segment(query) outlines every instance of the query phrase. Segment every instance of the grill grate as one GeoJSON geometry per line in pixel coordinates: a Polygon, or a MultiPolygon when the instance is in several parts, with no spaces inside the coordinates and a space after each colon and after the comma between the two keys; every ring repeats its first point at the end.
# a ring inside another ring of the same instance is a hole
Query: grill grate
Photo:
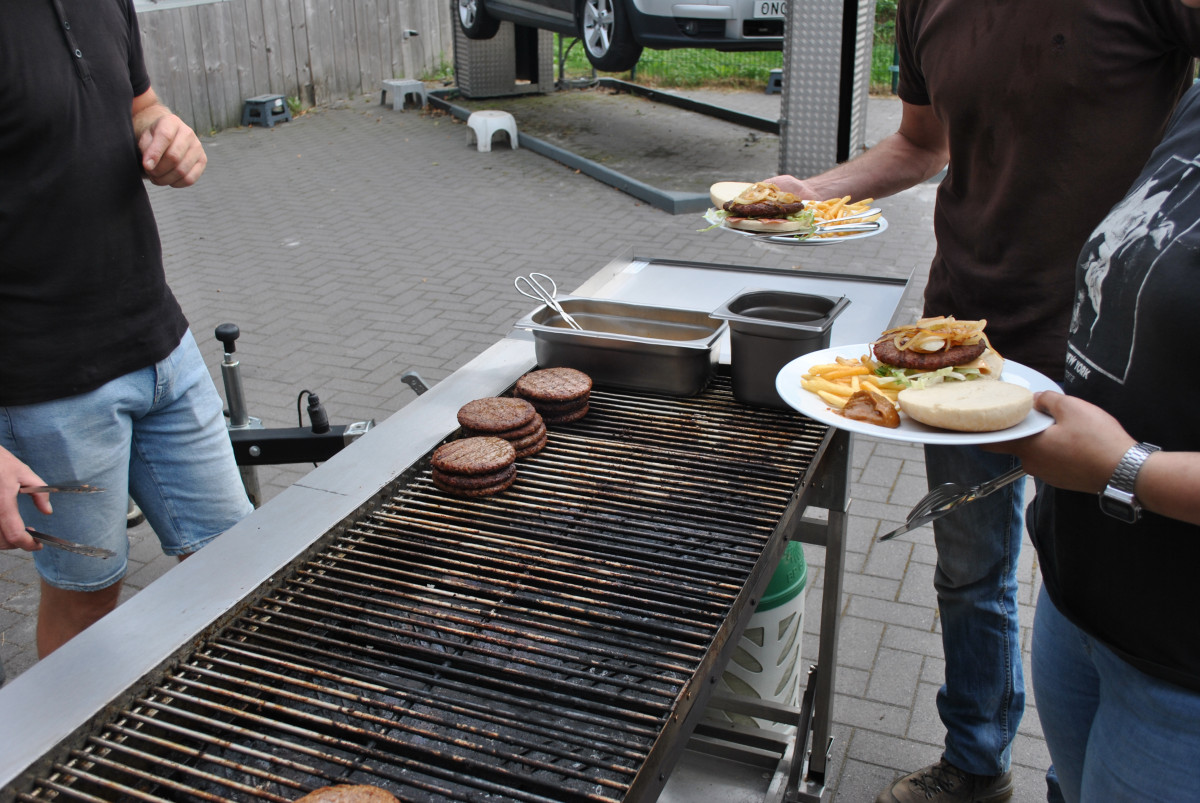
{"type": "Polygon", "coordinates": [[[690,679],[710,668],[730,616],[746,603],[745,587],[827,436],[825,427],[802,417],[736,404],[723,375],[699,396],[683,399],[596,390],[585,420],[553,431],[545,451],[521,462],[517,482],[506,493],[480,501],[450,498],[431,484],[427,459],[412,478],[348,526],[177,665],[54,762],[18,800],[293,800],[315,787],[337,783],[378,784],[407,801],[604,801],[625,799],[667,732],[691,709],[690,679]]]}

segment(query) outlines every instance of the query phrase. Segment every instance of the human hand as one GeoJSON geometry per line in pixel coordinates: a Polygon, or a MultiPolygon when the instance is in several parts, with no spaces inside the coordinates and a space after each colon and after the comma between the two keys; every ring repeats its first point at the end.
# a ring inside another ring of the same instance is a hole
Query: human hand
{"type": "MultiPolygon", "coordinates": [[[[17,548],[33,551],[42,547],[27,533],[17,505],[17,499],[20,487],[44,485],[43,480],[26,465],[5,449],[0,448],[0,550],[17,548]]],[[[49,515],[52,511],[48,493],[32,494],[33,502],[41,512],[49,515]]]]}
{"type": "Polygon", "coordinates": [[[1098,493],[1103,489],[1117,464],[1128,448],[1136,443],[1115,418],[1097,406],[1078,398],[1051,391],[1042,391],[1034,395],[1034,408],[1055,418],[1055,423],[1041,433],[1027,438],[984,446],[987,451],[1013,454],[1019,458],[1025,471],[1055,487],[1067,490],[1098,493]]]}
{"type": "Polygon", "coordinates": [[[207,161],[207,156],[199,139],[193,130],[176,115],[168,111],[155,118],[143,129],[137,142],[142,155],[142,165],[146,175],[151,182],[160,186],[185,187],[194,184],[204,171],[207,161]]]}
{"type": "Polygon", "coordinates": [[[813,187],[805,181],[790,175],[781,175],[766,179],[762,182],[773,184],[783,191],[792,193],[804,200],[812,200],[817,201],[825,199],[818,197],[813,187]]]}

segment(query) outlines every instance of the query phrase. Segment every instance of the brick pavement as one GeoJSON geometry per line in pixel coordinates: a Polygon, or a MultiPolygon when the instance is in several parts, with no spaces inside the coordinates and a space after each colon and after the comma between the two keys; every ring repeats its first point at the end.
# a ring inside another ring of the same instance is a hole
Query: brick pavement
{"type": "MultiPolygon", "coordinates": [[[[573,288],[626,249],[648,256],[912,277],[903,308],[915,315],[933,247],[931,230],[932,186],[921,186],[886,201],[890,228],[886,235],[833,248],[771,250],[720,232],[700,233],[694,216],[674,217],[526,150],[480,153],[465,144],[465,127],[443,115],[393,112],[373,97],[314,112],[272,129],[233,129],[205,139],[211,163],[201,184],[187,190],[153,189],[171,285],[182,303],[218,384],[220,348],[211,335],[216,324],[232,320],[243,330],[238,346],[250,412],[272,427],[297,424],[296,397],[305,388],[319,394],[335,422],[385,418],[415,398],[399,376],[412,368],[433,384],[500,338],[531,306],[510,286],[513,275],[537,270],[553,275],[563,289],[573,288]]],[[[929,528],[880,544],[873,538],[898,523],[925,489],[920,448],[856,437],[853,455],[853,495],[838,664],[835,739],[829,784],[836,802],[868,801],[894,777],[937,759],[943,734],[933,701],[943,670],[937,613],[932,586],[935,555],[929,528]]],[[[0,553],[0,656],[12,678],[32,666],[37,579],[27,554],[0,553]]],[[[1029,708],[1014,750],[1018,802],[1042,799],[1047,755],[1034,708],[1029,708]]],[[[131,529],[132,557],[123,600],[171,568],[146,524],[131,529]]],[[[804,656],[815,661],[823,550],[810,546],[804,656]]],[[[1021,560],[1021,621],[1029,626],[1038,579],[1033,550],[1027,547],[1021,560]]],[[[264,497],[269,499],[305,473],[305,466],[260,469],[264,497]]],[[[875,138],[895,125],[896,100],[872,99],[870,122],[875,138]]],[[[732,107],[769,116],[779,97],[747,93],[723,98],[732,107]]]]}

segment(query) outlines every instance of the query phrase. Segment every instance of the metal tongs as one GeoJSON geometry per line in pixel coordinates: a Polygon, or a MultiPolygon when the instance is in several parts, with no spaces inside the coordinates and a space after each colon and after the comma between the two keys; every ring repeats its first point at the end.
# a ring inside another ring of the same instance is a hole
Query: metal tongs
{"type": "MultiPolygon", "coordinates": [[[[115,556],[115,552],[105,548],[89,546],[73,542],[26,527],[26,531],[37,541],[45,545],[86,556],[106,559],[115,556]]],[[[60,484],[56,485],[24,486],[18,487],[18,493],[28,494],[45,493],[87,494],[104,492],[105,489],[88,484],[60,484]]]]}
{"type": "Polygon", "coordinates": [[[542,273],[534,272],[527,276],[517,276],[514,280],[514,285],[520,294],[545,304],[558,313],[563,320],[573,329],[582,331],[583,327],[568,313],[563,309],[556,298],[557,287],[552,278],[542,273]],[[545,279],[549,286],[548,291],[538,279],[545,279]]]}
{"type": "Polygon", "coordinates": [[[105,489],[87,484],[61,484],[57,485],[27,486],[22,486],[18,488],[18,493],[28,494],[45,493],[53,493],[86,494],[103,492],[105,489]]]}
{"type": "Polygon", "coordinates": [[[962,506],[987,496],[1004,487],[1026,476],[1026,471],[1018,467],[976,486],[969,487],[956,483],[945,483],[936,487],[917,503],[907,516],[904,525],[880,537],[879,541],[886,541],[894,537],[925,525],[941,517],[962,506]]]}
{"type": "Polygon", "coordinates": [[[99,547],[94,547],[73,542],[26,527],[26,531],[37,541],[43,544],[74,553],[91,557],[97,557],[105,559],[114,557],[116,553],[111,550],[99,547]]]}

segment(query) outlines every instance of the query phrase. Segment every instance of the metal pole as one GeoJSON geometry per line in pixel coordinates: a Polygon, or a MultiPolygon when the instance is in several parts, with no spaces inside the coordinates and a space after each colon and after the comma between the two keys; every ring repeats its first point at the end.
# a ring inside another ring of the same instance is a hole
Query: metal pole
{"type": "Polygon", "coordinates": [[[860,153],[865,137],[865,119],[874,25],[874,0],[809,0],[788,3],[784,45],[784,76],[780,120],[780,173],[802,176],[814,175],[860,153]]]}

